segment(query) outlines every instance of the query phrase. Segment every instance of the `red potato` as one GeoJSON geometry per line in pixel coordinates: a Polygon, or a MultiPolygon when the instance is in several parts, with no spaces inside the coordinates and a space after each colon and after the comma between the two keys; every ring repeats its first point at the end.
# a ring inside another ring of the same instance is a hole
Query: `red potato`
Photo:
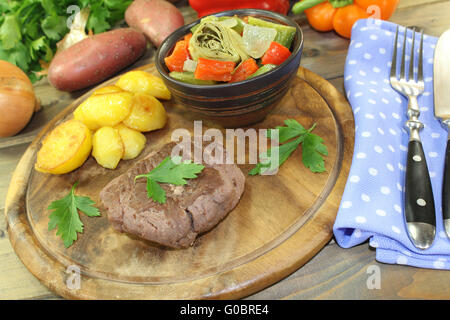
{"type": "Polygon", "coordinates": [[[184,25],[184,19],[180,11],[170,2],[162,0],[134,0],[125,12],[125,19],[128,25],[143,32],[156,47],[159,47],[165,38],[178,28],[184,25]]]}
{"type": "Polygon", "coordinates": [[[144,35],[140,32],[131,28],[122,28],[94,35],[87,38],[58,53],[51,62],[48,72],[48,79],[51,84],[58,89],[64,91],[73,91],[82,89],[101,82],[134,62],[145,53],[147,40],[144,35]]]}

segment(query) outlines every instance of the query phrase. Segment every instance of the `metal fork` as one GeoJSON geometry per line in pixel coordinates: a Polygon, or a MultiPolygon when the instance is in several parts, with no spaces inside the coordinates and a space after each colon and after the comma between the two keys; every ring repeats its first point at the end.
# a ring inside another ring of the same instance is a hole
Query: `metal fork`
{"type": "Polygon", "coordinates": [[[414,67],[416,54],[415,41],[416,31],[405,28],[401,61],[400,74],[398,78],[397,73],[397,59],[399,27],[397,27],[395,38],[390,77],[390,83],[393,88],[408,99],[407,115],[408,119],[406,123],[406,127],[409,133],[408,153],[405,180],[405,196],[404,200],[405,208],[405,216],[407,231],[412,242],[418,249],[426,249],[430,247],[435,237],[436,224],[434,200],[429,173],[423,148],[419,132],[424,128],[423,124],[419,121],[420,111],[418,103],[418,98],[424,91],[423,68],[423,31],[421,32],[420,41],[418,64],[417,68],[414,67]],[[406,53],[406,47],[408,31],[412,31],[412,42],[409,63],[409,71],[406,75],[406,66],[407,62],[406,53]]]}

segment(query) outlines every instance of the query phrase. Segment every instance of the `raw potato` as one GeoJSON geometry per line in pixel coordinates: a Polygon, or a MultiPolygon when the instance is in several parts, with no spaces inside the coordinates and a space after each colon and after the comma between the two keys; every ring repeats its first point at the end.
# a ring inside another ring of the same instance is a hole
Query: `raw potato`
{"type": "Polygon", "coordinates": [[[125,90],[135,93],[141,93],[148,94],[160,99],[171,100],[171,94],[161,78],[144,71],[130,71],[121,76],[115,85],[125,90]]]}
{"type": "Polygon", "coordinates": [[[115,88],[108,87],[99,89],[99,93],[95,93],[78,106],[74,113],[74,118],[79,120],[86,124],[91,130],[96,130],[104,126],[114,126],[120,123],[129,116],[133,106],[134,98],[132,93],[124,91],[117,87],[115,88]],[[117,90],[117,92],[113,92],[113,90],[117,90]]]}
{"type": "Polygon", "coordinates": [[[156,47],[159,47],[165,38],[178,28],[184,25],[184,18],[180,11],[172,4],[163,0],[134,0],[129,6],[125,12],[125,20],[130,27],[138,29],[145,34],[156,47]]]}
{"type": "Polygon", "coordinates": [[[42,143],[42,147],[37,154],[37,161],[34,168],[38,171],[54,174],[62,174],[70,172],[81,166],[87,160],[92,148],[92,136],[91,132],[86,125],[76,119],[72,119],[61,124],[54,128],[45,138],[42,143]]]}
{"type": "Polygon", "coordinates": [[[123,122],[127,127],[134,129],[141,132],[145,132],[154,130],[159,129],[164,127],[167,121],[167,117],[165,109],[161,102],[154,97],[150,95],[144,94],[135,94],[134,104],[130,114],[123,122]]]}
{"type": "Polygon", "coordinates": [[[123,143],[124,147],[124,153],[122,157],[123,160],[130,160],[136,158],[142,151],[145,147],[146,143],[146,137],[140,132],[129,128],[123,124],[119,124],[119,125],[115,127],[118,131],[123,143]]]}
{"type": "Polygon", "coordinates": [[[109,126],[105,126],[97,130],[93,136],[92,142],[93,146],[92,155],[96,160],[98,164],[106,168],[111,169],[115,169],[122,158],[124,154],[124,147],[118,130],[109,126]]]}
{"type": "Polygon", "coordinates": [[[137,30],[130,28],[121,28],[91,36],[56,54],[49,67],[48,74],[48,79],[51,84],[58,89],[64,91],[73,91],[85,88],[101,82],[133,63],[145,53],[147,42],[145,36],[137,30]]]}

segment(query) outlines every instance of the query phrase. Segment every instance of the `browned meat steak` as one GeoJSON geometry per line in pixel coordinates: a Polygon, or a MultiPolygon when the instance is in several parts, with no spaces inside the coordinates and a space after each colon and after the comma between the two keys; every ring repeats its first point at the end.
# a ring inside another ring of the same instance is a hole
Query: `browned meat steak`
{"type": "Polygon", "coordinates": [[[169,247],[178,248],[185,248],[192,245],[198,234],[208,231],[221,221],[237,204],[244,190],[245,178],[240,169],[234,164],[204,164],[205,168],[196,179],[190,179],[186,185],[180,186],[161,184],[166,192],[166,203],[160,204],[147,197],[146,179],[140,179],[133,181],[136,175],[147,173],[157,166],[162,160],[171,154],[172,149],[175,144],[171,143],[164,146],[161,150],[146,157],[125,173],[111,181],[100,193],[100,199],[107,211],[108,217],[113,227],[120,232],[126,232],[169,247]]]}

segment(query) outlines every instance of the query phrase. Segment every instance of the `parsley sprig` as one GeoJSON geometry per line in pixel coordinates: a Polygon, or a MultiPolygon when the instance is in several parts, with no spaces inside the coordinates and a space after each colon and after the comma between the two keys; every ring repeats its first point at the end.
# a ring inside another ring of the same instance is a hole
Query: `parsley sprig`
{"type": "Polygon", "coordinates": [[[179,186],[187,184],[186,179],[192,179],[197,178],[197,175],[204,169],[203,165],[186,161],[182,162],[180,157],[172,157],[168,156],[156,167],[147,174],[138,175],[135,177],[135,181],[140,178],[147,178],[147,193],[148,197],[161,204],[166,203],[166,192],[158,183],[166,183],[179,186]]]}
{"type": "Polygon", "coordinates": [[[95,202],[88,197],[75,195],[75,189],[78,183],[75,183],[72,187],[68,195],[58,200],[52,202],[48,208],[49,210],[53,210],[49,217],[48,230],[50,231],[57,227],[57,231],[56,235],[60,236],[63,240],[66,248],[70,247],[77,238],[77,233],[83,233],[83,228],[84,226],[79,217],[78,210],[90,217],[100,216],[100,212],[98,208],[94,207],[95,202]]]}
{"type": "Polygon", "coordinates": [[[313,172],[318,173],[326,171],[325,168],[325,162],[323,156],[329,155],[327,148],[323,143],[323,139],[319,136],[311,132],[317,127],[315,123],[310,129],[306,129],[294,119],[288,119],[284,121],[285,126],[279,126],[274,129],[270,129],[267,133],[267,138],[272,138],[274,135],[274,130],[278,130],[278,138],[280,145],[270,149],[266,152],[260,154],[260,159],[264,160],[256,165],[249,173],[251,175],[263,174],[274,169],[281,166],[298,147],[302,144],[302,163],[313,172]],[[271,162],[271,158],[272,152],[278,152],[279,158],[278,165],[271,162]]]}

